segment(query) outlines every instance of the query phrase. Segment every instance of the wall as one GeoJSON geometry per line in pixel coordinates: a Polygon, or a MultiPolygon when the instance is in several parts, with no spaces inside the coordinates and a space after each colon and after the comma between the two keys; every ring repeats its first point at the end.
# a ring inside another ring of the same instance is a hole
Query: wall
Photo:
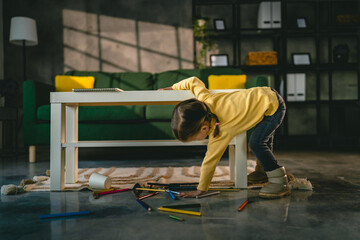
{"type": "MultiPolygon", "coordinates": [[[[193,43],[191,25],[192,14],[191,9],[191,0],[147,0],[121,1],[80,0],[76,1],[68,0],[61,1],[49,0],[13,0],[3,2],[4,14],[4,38],[7,39],[9,35],[10,19],[15,16],[25,16],[36,19],[39,43],[36,47],[26,47],[27,69],[27,78],[33,80],[53,84],[55,75],[62,74],[68,70],[120,71],[142,71],[155,72],[183,68],[193,68],[193,43]]],[[[4,41],[5,63],[5,77],[13,79],[21,83],[23,75],[22,66],[22,48],[4,41]]]]}

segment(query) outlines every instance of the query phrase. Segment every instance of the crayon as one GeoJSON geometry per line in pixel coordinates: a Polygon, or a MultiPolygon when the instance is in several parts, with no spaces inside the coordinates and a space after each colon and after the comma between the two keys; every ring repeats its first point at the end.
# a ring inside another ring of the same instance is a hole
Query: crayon
{"type": "Polygon", "coordinates": [[[180,221],[184,221],[184,219],[173,215],[169,215],[170,218],[180,221]]]}
{"type": "Polygon", "coordinates": [[[216,191],[218,192],[214,192],[200,195],[196,196],[197,199],[200,198],[206,197],[214,195],[220,194],[220,191],[216,191]]]}
{"type": "Polygon", "coordinates": [[[159,210],[163,211],[172,212],[186,214],[198,216],[201,216],[201,212],[189,211],[185,210],[175,209],[160,207],[159,210]]]}
{"type": "Polygon", "coordinates": [[[152,211],[152,208],[144,202],[138,199],[136,199],[138,203],[142,206],[148,211],[152,211]]]}
{"type": "Polygon", "coordinates": [[[59,213],[54,214],[40,215],[41,220],[42,219],[52,218],[63,217],[69,217],[74,216],[87,215],[92,213],[89,211],[82,211],[80,212],[75,212],[59,213]]]}
{"type": "Polygon", "coordinates": [[[248,199],[246,200],[245,201],[242,205],[239,206],[238,211],[241,211],[248,203],[248,199]]]}

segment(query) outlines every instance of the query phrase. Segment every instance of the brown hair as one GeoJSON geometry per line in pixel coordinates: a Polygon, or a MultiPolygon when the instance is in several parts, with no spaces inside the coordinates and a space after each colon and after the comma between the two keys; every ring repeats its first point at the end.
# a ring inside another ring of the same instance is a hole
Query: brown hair
{"type": "MultiPolygon", "coordinates": [[[[183,141],[187,141],[188,138],[193,136],[198,133],[205,122],[209,122],[210,123],[212,119],[215,119],[218,124],[219,121],[217,116],[211,112],[206,104],[196,99],[188,99],[178,104],[175,108],[172,115],[171,126],[173,133],[178,140],[183,141]]],[[[219,127],[216,123],[215,131],[213,136],[216,137],[219,133],[219,127]]]]}

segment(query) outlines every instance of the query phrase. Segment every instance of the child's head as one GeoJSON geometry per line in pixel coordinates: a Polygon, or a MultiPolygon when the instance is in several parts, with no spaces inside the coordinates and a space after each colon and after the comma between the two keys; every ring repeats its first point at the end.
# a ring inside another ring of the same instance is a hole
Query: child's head
{"type": "MultiPolygon", "coordinates": [[[[209,129],[212,118],[214,118],[218,123],[218,119],[216,115],[212,113],[206,104],[198,100],[194,99],[190,99],[182,102],[177,105],[174,110],[172,115],[171,126],[173,132],[176,138],[183,142],[189,141],[196,135],[208,127],[209,129]]],[[[215,138],[219,133],[219,128],[217,124],[214,133],[215,138]]]]}

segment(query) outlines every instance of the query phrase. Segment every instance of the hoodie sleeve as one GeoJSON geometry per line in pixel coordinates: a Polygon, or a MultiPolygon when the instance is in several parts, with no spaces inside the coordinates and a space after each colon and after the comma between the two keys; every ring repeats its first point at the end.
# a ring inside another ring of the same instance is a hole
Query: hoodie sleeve
{"type": "Polygon", "coordinates": [[[210,94],[209,90],[205,87],[205,85],[201,80],[196,77],[192,77],[185,79],[173,85],[172,88],[175,90],[191,90],[194,95],[195,95],[197,99],[201,101],[205,101],[208,97],[210,94]]]}

